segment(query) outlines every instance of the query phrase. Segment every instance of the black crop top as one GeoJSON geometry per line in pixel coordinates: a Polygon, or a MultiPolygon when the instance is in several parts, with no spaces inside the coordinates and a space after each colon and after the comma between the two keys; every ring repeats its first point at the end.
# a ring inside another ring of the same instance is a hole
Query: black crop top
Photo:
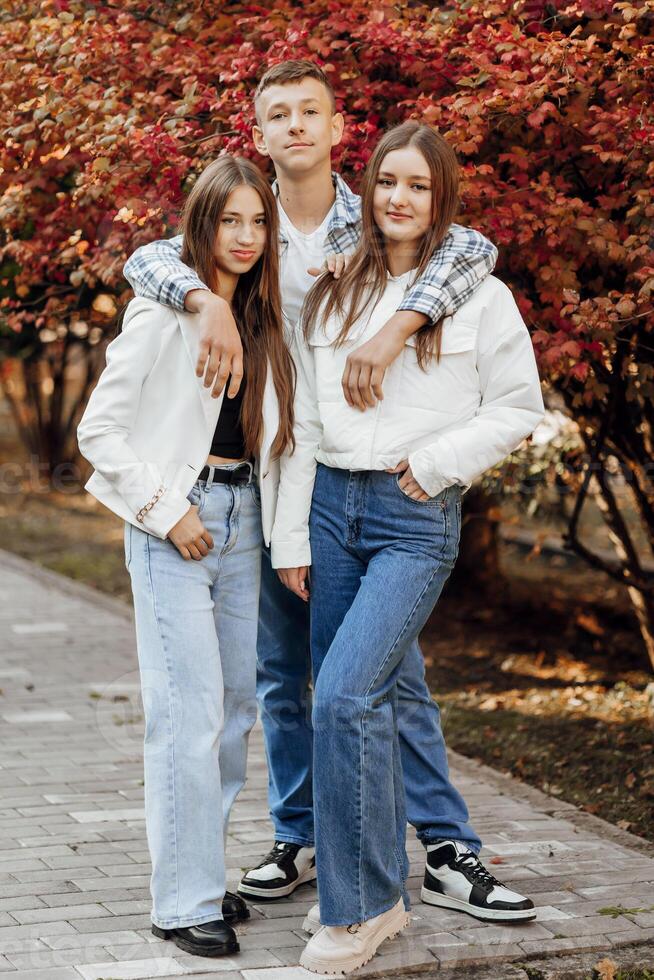
{"type": "Polygon", "coordinates": [[[228,459],[240,460],[245,458],[245,442],[241,419],[241,411],[245,389],[246,381],[244,376],[237,395],[231,399],[227,397],[231,376],[225,386],[225,394],[211,445],[210,454],[228,459]]]}

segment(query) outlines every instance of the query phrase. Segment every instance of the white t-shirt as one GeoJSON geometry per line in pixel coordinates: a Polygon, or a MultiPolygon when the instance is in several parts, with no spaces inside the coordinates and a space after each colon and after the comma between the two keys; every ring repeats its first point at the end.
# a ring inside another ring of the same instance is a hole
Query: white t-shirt
{"type": "Polygon", "coordinates": [[[305,296],[317,278],[309,274],[306,269],[322,266],[326,253],[325,241],[334,210],[334,204],[328,212],[320,226],[310,233],[306,234],[296,228],[288,217],[278,200],[278,209],[282,233],[289,242],[281,257],[281,294],[283,311],[292,330],[297,326],[305,296]]]}

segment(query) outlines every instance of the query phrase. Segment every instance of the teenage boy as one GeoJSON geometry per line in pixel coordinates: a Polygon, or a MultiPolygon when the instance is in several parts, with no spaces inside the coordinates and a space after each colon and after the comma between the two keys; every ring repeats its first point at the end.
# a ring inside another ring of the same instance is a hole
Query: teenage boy
{"type": "MultiPolygon", "coordinates": [[[[282,299],[289,339],[298,322],[304,297],[324,263],[337,276],[360,235],[360,200],[331,168],[331,149],[341,141],[345,121],[336,108],[333,90],[323,70],[309,61],[287,61],[270,68],[263,76],[254,95],[256,119],[252,137],[259,153],[272,159],[277,178],[272,186],[279,201],[282,299]]],[[[269,804],[275,832],[274,846],[261,863],[242,877],[239,894],[268,900],[288,896],[302,883],[316,879],[312,800],[312,732],[309,706],[309,607],[281,584],[265,550],[263,561],[258,642],[258,690],[269,771],[269,804]]],[[[466,804],[450,781],[439,712],[427,688],[421,651],[416,642],[405,658],[398,684],[400,736],[408,815],[428,853],[421,899],[430,904],[458,909],[485,920],[524,921],[535,917],[533,902],[499,884],[477,858],[482,843],[469,824],[466,804]]],[[[382,397],[384,371],[400,353],[408,337],[429,321],[435,322],[460,307],[494,267],[497,253],[493,245],[477,232],[454,224],[422,278],[405,294],[402,306],[376,336],[350,355],[342,381],[347,403],[364,411],[382,397]]],[[[228,397],[236,395],[242,376],[242,352],[238,331],[228,307],[179,259],[182,240],[181,236],[141,247],[125,265],[125,275],[137,293],[174,307],[196,313],[201,340],[197,373],[217,396],[226,384],[228,397]]]]}

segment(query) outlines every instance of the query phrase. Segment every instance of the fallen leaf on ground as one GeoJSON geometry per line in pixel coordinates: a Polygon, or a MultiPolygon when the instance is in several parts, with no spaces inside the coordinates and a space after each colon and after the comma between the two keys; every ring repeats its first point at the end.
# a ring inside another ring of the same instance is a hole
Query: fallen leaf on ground
{"type": "Polygon", "coordinates": [[[615,980],[618,967],[617,963],[607,957],[596,964],[594,969],[596,970],[598,980],[615,980]]]}

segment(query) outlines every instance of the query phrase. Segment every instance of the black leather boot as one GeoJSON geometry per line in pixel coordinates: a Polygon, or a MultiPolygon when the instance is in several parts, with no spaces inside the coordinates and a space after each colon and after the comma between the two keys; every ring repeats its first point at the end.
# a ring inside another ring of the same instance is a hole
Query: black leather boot
{"type": "Polygon", "coordinates": [[[184,927],[180,927],[169,929],[163,929],[153,924],[151,932],[158,938],[172,940],[178,948],[197,956],[213,957],[228,956],[238,952],[240,948],[234,930],[222,920],[215,920],[210,922],[184,927]]]}
{"type": "Polygon", "coordinates": [[[250,918],[250,911],[245,901],[239,895],[226,891],[224,897],[222,907],[223,917],[224,921],[230,923],[244,921],[250,918]]]}

